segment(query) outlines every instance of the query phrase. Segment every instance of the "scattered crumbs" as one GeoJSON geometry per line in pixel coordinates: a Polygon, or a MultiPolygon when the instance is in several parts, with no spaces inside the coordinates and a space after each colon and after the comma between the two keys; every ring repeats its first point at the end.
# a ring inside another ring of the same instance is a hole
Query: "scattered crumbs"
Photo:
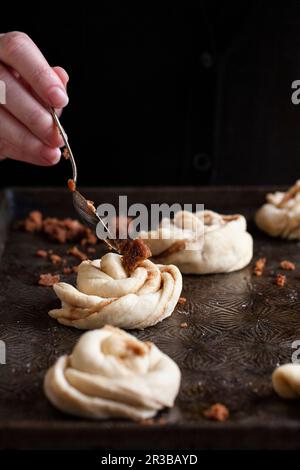
{"type": "Polygon", "coordinates": [[[96,249],[93,247],[88,247],[87,250],[87,252],[92,254],[95,253],[96,253],[96,249]]]}
{"type": "Polygon", "coordinates": [[[286,276],[282,274],[277,274],[275,280],[275,284],[280,287],[284,287],[286,283],[286,276]]]}
{"type": "Polygon", "coordinates": [[[255,264],[253,270],[254,275],[258,276],[262,276],[266,263],[266,258],[264,257],[260,258],[255,262],[255,264]]]}
{"type": "Polygon", "coordinates": [[[30,212],[28,216],[22,223],[26,231],[31,232],[36,232],[41,230],[42,228],[43,220],[42,213],[39,211],[35,210],[35,211],[30,212]]]}
{"type": "Polygon", "coordinates": [[[53,275],[49,273],[45,274],[41,274],[39,280],[38,279],[38,284],[42,286],[46,286],[48,287],[52,286],[60,281],[60,276],[58,275],[53,275]]]}
{"type": "Polygon", "coordinates": [[[285,270],[295,270],[295,264],[287,260],[284,260],[280,262],[280,267],[285,270]]]}
{"type": "Polygon", "coordinates": [[[183,322],[180,324],[180,328],[185,329],[189,326],[188,325],[187,322],[183,322]]]}
{"type": "Polygon", "coordinates": [[[77,248],[77,246],[73,246],[66,252],[69,254],[77,258],[82,261],[83,261],[87,259],[87,255],[77,248]]]}
{"type": "Polygon", "coordinates": [[[97,238],[95,234],[94,234],[90,228],[86,228],[86,237],[82,238],[81,242],[79,243],[83,246],[88,245],[95,245],[97,242],[97,238]]]}
{"type": "Polygon", "coordinates": [[[185,304],[187,299],[184,297],[179,297],[178,304],[182,305],[185,304]]]}
{"type": "Polygon", "coordinates": [[[47,258],[48,254],[46,250],[40,249],[36,251],[36,256],[43,258],[47,258]]]}
{"type": "Polygon", "coordinates": [[[216,403],[209,408],[205,410],[204,409],[203,416],[206,417],[206,418],[222,422],[226,421],[229,417],[229,412],[228,408],[224,405],[220,403],[216,403]]]}
{"type": "Polygon", "coordinates": [[[242,308],[246,308],[247,306],[247,304],[242,304],[242,308]]]}

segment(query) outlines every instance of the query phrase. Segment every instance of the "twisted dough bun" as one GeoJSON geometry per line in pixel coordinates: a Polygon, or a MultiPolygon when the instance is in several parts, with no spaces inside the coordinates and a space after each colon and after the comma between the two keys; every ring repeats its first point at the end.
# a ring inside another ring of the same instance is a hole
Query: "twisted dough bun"
{"type": "Polygon", "coordinates": [[[65,325],[73,326],[82,329],[93,329],[109,324],[127,329],[142,329],[154,325],[171,315],[178,301],[182,288],[182,275],[176,266],[166,266],[156,265],[147,259],[128,276],[123,267],[120,254],[108,253],[101,260],[83,261],[79,267],[77,279],[77,289],[66,283],[57,283],[53,287],[62,304],[61,308],[49,311],[49,315],[65,325]]]}
{"type": "Polygon", "coordinates": [[[273,386],[278,395],[279,395],[283,398],[291,399],[300,398],[300,364],[289,363],[291,364],[285,364],[276,368],[272,375],[272,380],[273,386]]]}
{"type": "Polygon", "coordinates": [[[290,188],[287,192],[281,192],[269,193],[266,197],[267,203],[262,206],[256,213],[256,223],[259,228],[271,236],[275,237],[279,237],[291,240],[294,239],[300,239],[300,180],[298,180],[295,185],[290,188]]]}
{"type": "Polygon", "coordinates": [[[70,356],[61,356],[47,372],[44,382],[44,392],[53,405],[62,411],[79,416],[97,419],[103,419],[111,417],[123,417],[139,420],[154,416],[157,411],[165,407],[172,407],[178,392],[180,383],[180,370],[173,360],[163,353],[152,343],[139,341],[133,336],[117,328],[110,326],[106,326],[101,329],[88,332],[81,336],[70,356]]]}
{"type": "Polygon", "coordinates": [[[194,213],[183,211],[177,212],[173,220],[163,219],[158,229],[150,232],[142,232],[141,237],[149,247],[154,257],[163,264],[175,264],[184,273],[201,274],[231,272],[245,267],[251,260],[253,253],[253,241],[251,236],[246,230],[246,219],[241,215],[222,215],[212,211],[205,210],[194,213]]]}

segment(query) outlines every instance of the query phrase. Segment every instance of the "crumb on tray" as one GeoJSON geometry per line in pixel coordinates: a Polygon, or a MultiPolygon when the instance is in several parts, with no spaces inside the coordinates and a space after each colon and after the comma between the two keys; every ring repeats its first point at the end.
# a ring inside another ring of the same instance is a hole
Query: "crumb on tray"
{"type": "Polygon", "coordinates": [[[69,179],[68,182],[68,188],[71,192],[75,192],[76,190],[76,185],[73,179],[69,179]]]}
{"type": "Polygon", "coordinates": [[[46,250],[40,249],[36,251],[36,256],[43,258],[47,258],[48,256],[48,252],[46,250]]]}
{"type": "Polygon", "coordinates": [[[282,274],[277,274],[275,280],[275,284],[280,287],[284,287],[286,283],[286,276],[282,274]]]}
{"type": "Polygon", "coordinates": [[[206,418],[222,422],[226,421],[229,417],[229,412],[228,408],[224,405],[220,403],[216,403],[209,408],[205,410],[204,410],[203,414],[206,418]]]}
{"type": "Polygon", "coordinates": [[[287,260],[284,260],[280,262],[280,267],[285,270],[295,270],[295,264],[287,260]]]}
{"type": "Polygon", "coordinates": [[[73,256],[82,261],[87,260],[87,255],[80,250],[79,250],[77,246],[73,246],[66,252],[69,254],[73,256]]]}
{"type": "Polygon", "coordinates": [[[266,263],[266,258],[264,257],[260,257],[255,263],[254,270],[253,268],[253,273],[257,276],[262,276],[266,263]]]}
{"type": "Polygon", "coordinates": [[[40,274],[40,277],[38,283],[41,286],[45,286],[49,287],[52,286],[60,281],[60,277],[57,273],[57,275],[53,275],[50,273],[46,273],[48,274],[40,274]]]}

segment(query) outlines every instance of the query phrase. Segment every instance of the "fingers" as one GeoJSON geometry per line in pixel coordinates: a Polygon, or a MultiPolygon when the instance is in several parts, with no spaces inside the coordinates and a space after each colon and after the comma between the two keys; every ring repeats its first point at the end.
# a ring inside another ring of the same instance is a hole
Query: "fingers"
{"type": "Polygon", "coordinates": [[[52,165],[58,162],[60,158],[60,150],[57,148],[52,148],[45,145],[35,136],[20,122],[2,107],[0,107],[0,120],[1,124],[0,129],[0,155],[7,156],[14,159],[42,165],[52,165]]]}
{"type": "MultiPolygon", "coordinates": [[[[65,88],[67,88],[67,85],[69,81],[69,76],[67,72],[62,67],[56,66],[52,68],[58,76],[62,82],[65,88]]],[[[64,108],[56,108],[55,110],[58,117],[59,117],[62,115],[63,109],[64,108]]]]}
{"type": "Polygon", "coordinates": [[[0,36],[0,61],[16,70],[21,76],[33,89],[44,102],[49,105],[58,108],[66,107],[68,100],[66,91],[61,79],[55,71],[50,66],[38,48],[30,38],[25,33],[17,32],[10,32],[0,36]]]}
{"type": "Polygon", "coordinates": [[[58,66],[57,66],[53,67],[53,69],[54,71],[60,79],[65,89],[67,86],[67,84],[69,80],[69,76],[66,71],[62,67],[58,66]]]}
{"type": "Polygon", "coordinates": [[[47,145],[51,147],[58,147],[63,145],[62,139],[57,130],[56,126],[54,125],[52,117],[47,109],[26,90],[21,82],[15,78],[13,74],[4,66],[0,64],[0,80],[4,81],[6,85],[6,105],[3,107],[12,114],[16,119],[22,123],[38,138],[47,145]]]}

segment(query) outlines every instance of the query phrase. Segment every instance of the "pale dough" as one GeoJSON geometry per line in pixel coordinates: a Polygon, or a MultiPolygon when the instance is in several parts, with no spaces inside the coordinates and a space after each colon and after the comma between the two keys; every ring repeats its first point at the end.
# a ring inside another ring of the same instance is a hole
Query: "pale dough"
{"type": "Polygon", "coordinates": [[[157,261],[166,264],[175,264],[182,273],[198,274],[221,273],[236,271],[246,266],[253,257],[253,241],[251,236],[247,231],[246,219],[241,215],[222,215],[212,211],[205,210],[194,213],[183,211],[177,212],[174,219],[163,219],[158,229],[148,232],[142,232],[141,237],[150,248],[157,261]]]}
{"type": "Polygon", "coordinates": [[[127,329],[142,329],[156,324],[172,314],[180,296],[182,288],[182,276],[177,267],[171,265],[167,266],[157,265],[148,260],[143,261],[129,277],[123,267],[120,254],[108,253],[100,260],[84,261],[80,264],[77,277],[77,288],[63,282],[57,283],[52,287],[61,301],[61,308],[49,311],[49,315],[62,324],[82,329],[92,329],[101,327],[108,324],[127,329]]]}
{"type": "Polygon", "coordinates": [[[291,363],[280,366],[273,371],[272,378],[273,386],[278,395],[279,395],[283,398],[291,399],[300,398],[300,364],[295,363],[291,363]]]}
{"type": "Polygon", "coordinates": [[[290,188],[287,192],[280,192],[270,193],[266,195],[267,202],[256,212],[256,223],[259,228],[271,236],[275,237],[279,237],[291,240],[294,239],[300,239],[300,180],[298,180],[295,185],[290,188]]]}
{"type": "Polygon", "coordinates": [[[153,417],[161,408],[172,407],[179,389],[181,375],[178,367],[173,360],[163,353],[152,343],[139,341],[133,336],[115,327],[106,326],[101,329],[88,332],[82,335],[75,346],[71,355],[61,356],[47,372],[44,382],[44,392],[53,405],[62,411],[73,415],[97,419],[102,419],[114,417],[122,417],[138,420],[153,417]]]}

